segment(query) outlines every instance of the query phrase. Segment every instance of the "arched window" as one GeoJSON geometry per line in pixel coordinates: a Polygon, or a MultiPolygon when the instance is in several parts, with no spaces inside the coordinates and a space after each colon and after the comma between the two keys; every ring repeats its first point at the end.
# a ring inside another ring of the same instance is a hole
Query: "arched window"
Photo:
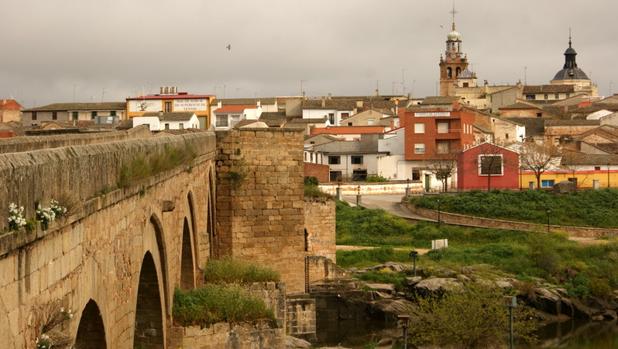
{"type": "Polygon", "coordinates": [[[453,68],[449,67],[447,69],[447,78],[450,78],[448,79],[452,78],[452,69],[453,68]]]}
{"type": "Polygon", "coordinates": [[[461,72],[461,68],[457,67],[456,70],[456,78],[458,78],[461,72]]]}

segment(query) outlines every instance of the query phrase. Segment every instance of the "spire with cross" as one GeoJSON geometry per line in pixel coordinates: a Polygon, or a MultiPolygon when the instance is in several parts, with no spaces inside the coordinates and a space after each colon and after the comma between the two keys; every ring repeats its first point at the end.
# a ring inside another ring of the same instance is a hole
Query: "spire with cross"
{"type": "Polygon", "coordinates": [[[452,15],[452,30],[455,31],[456,29],[455,21],[455,17],[458,12],[456,10],[455,5],[455,1],[453,0],[452,9],[450,12],[452,15]]]}
{"type": "Polygon", "coordinates": [[[573,47],[572,46],[572,30],[570,26],[569,28],[569,48],[573,47]]]}

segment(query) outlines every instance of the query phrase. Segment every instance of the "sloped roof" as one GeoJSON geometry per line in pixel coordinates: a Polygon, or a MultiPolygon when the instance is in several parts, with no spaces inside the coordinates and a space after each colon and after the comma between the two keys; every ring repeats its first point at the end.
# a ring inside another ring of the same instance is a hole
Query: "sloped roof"
{"type": "Polygon", "coordinates": [[[573,119],[575,120],[545,120],[545,127],[564,126],[589,126],[600,125],[600,120],[573,119]]]}
{"type": "Polygon", "coordinates": [[[325,153],[332,154],[376,154],[380,153],[378,150],[378,137],[369,137],[354,141],[345,141],[339,140],[314,146],[314,150],[325,153]]]}
{"type": "Polygon", "coordinates": [[[540,110],[541,108],[535,104],[529,103],[522,101],[518,101],[515,103],[507,106],[501,107],[500,106],[499,110],[521,110],[536,109],[540,110]]]}
{"type": "Polygon", "coordinates": [[[541,118],[522,118],[516,117],[518,118],[503,118],[503,120],[507,120],[516,122],[524,125],[525,127],[527,137],[533,137],[543,135],[544,133],[545,120],[541,118]]]}
{"type": "Polygon", "coordinates": [[[270,127],[281,127],[286,124],[287,120],[287,118],[285,112],[264,112],[259,116],[259,121],[263,122],[270,127]]]}
{"type": "Polygon", "coordinates": [[[253,109],[257,108],[256,105],[247,105],[240,104],[236,105],[224,105],[221,107],[214,110],[213,112],[217,114],[241,113],[246,109],[253,109]]]}
{"type": "Polygon", "coordinates": [[[563,156],[561,159],[561,165],[567,166],[598,165],[618,165],[618,155],[614,154],[595,154],[573,153],[568,156],[563,156]]]}
{"type": "Polygon", "coordinates": [[[429,96],[424,99],[421,103],[421,105],[451,105],[455,102],[460,100],[460,97],[452,96],[429,96]]]}
{"type": "Polygon", "coordinates": [[[22,107],[16,100],[12,99],[3,99],[1,100],[0,101],[0,110],[14,110],[18,111],[22,109],[22,107]]]}
{"type": "Polygon", "coordinates": [[[531,94],[552,93],[572,93],[575,91],[573,85],[528,85],[523,87],[523,94],[531,94]]]}
{"type": "Polygon", "coordinates": [[[582,142],[582,144],[585,143],[602,151],[611,154],[618,154],[618,143],[601,143],[593,144],[586,142],[582,142]]]}
{"type": "Polygon", "coordinates": [[[256,107],[258,102],[265,105],[270,105],[275,104],[276,98],[270,97],[268,98],[222,98],[224,99],[219,98],[215,99],[213,103],[221,102],[223,106],[232,105],[249,105],[254,108],[256,107]]]}
{"type": "Polygon", "coordinates": [[[101,103],[56,103],[38,107],[23,110],[24,112],[39,111],[86,111],[121,110],[126,110],[126,102],[103,102],[101,103]]]}
{"type": "Polygon", "coordinates": [[[311,130],[311,135],[324,134],[339,134],[343,135],[348,134],[380,134],[384,133],[385,126],[336,126],[332,127],[320,128],[315,128],[311,130]]]}
{"type": "Polygon", "coordinates": [[[582,140],[591,135],[597,135],[604,138],[618,142],[618,127],[610,125],[602,125],[598,127],[587,131],[578,136],[577,139],[582,140]]]}

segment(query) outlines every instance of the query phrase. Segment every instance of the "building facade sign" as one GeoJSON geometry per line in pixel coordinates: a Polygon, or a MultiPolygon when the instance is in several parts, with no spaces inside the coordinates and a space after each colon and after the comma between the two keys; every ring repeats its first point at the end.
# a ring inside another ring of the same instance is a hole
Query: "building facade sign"
{"type": "Polygon", "coordinates": [[[419,112],[414,114],[415,117],[450,117],[452,113],[448,112],[419,112]]]}
{"type": "Polygon", "coordinates": [[[208,99],[174,99],[173,110],[176,112],[205,111],[208,110],[208,99]]]}
{"type": "Polygon", "coordinates": [[[158,112],[162,111],[162,105],[161,100],[131,100],[128,104],[128,112],[158,112]]]}

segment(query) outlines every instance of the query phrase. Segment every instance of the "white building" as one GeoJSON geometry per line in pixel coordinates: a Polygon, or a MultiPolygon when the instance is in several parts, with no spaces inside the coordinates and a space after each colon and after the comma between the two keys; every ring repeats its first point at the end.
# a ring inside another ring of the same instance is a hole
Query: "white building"
{"type": "Polygon", "coordinates": [[[175,112],[165,113],[162,112],[158,113],[147,113],[143,116],[133,117],[133,128],[142,125],[148,125],[151,132],[152,131],[176,130],[189,129],[196,129],[200,128],[200,123],[196,114],[191,112],[175,112]]]}

